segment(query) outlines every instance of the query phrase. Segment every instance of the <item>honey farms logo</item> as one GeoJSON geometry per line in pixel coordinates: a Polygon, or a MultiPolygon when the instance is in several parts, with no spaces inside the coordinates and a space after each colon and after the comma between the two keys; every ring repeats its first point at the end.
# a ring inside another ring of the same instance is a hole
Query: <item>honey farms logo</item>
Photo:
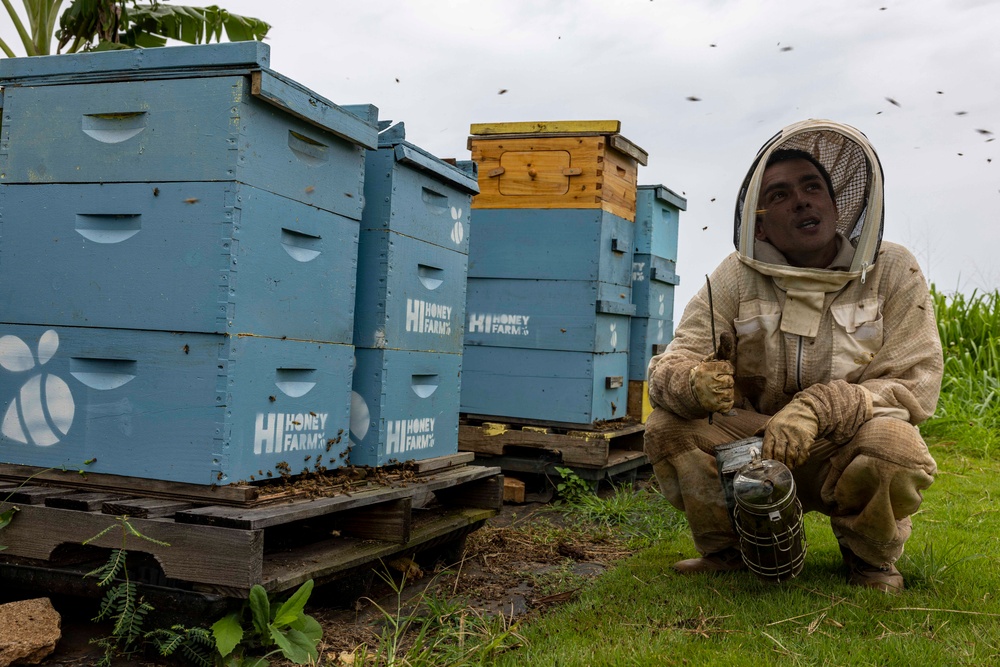
{"type": "Polygon", "coordinates": [[[451,218],[455,221],[451,233],[451,240],[457,245],[461,245],[464,238],[464,227],[461,220],[463,211],[459,208],[451,207],[451,218]]]}
{"type": "MultiPolygon", "coordinates": [[[[68,433],[75,415],[75,404],[69,388],[65,381],[51,373],[39,372],[29,378],[23,385],[6,410],[0,430],[4,436],[20,443],[46,447],[57,443],[68,433]]],[[[12,372],[21,373],[43,366],[52,358],[59,346],[58,334],[53,330],[47,330],[39,339],[37,349],[37,360],[27,344],[18,337],[10,335],[0,336],[0,367],[12,372]]]]}

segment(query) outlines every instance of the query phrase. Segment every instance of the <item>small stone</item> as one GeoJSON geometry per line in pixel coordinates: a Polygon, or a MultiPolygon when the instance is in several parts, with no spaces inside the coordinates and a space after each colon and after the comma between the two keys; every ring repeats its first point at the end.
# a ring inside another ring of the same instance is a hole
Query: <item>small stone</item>
{"type": "Polygon", "coordinates": [[[7,667],[14,664],[21,665],[30,665],[37,664],[54,652],[56,646],[61,637],[61,617],[53,607],[49,598],[37,598],[0,605],[0,667],[7,667]]]}

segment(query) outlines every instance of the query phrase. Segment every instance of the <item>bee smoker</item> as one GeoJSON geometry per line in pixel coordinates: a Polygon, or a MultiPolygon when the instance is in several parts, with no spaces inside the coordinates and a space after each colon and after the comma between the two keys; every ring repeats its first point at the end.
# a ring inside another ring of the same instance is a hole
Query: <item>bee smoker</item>
{"type": "Polygon", "coordinates": [[[718,446],[716,450],[717,465],[733,527],[739,538],[742,557],[748,568],[762,579],[778,582],[793,578],[801,572],[807,550],[803,526],[801,505],[796,496],[794,479],[790,470],[778,461],[761,459],[762,437],[753,437],[718,446]]]}

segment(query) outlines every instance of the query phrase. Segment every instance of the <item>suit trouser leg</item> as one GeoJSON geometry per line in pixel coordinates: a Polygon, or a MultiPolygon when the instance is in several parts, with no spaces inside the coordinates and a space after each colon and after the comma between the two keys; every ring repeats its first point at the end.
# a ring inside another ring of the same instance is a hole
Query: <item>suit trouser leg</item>
{"type": "Polygon", "coordinates": [[[911,534],[911,516],[922,503],[922,492],[932,484],[936,465],[917,429],[907,422],[891,418],[876,418],[864,424],[851,441],[837,448],[829,460],[829,469],[822,484],[821,498],[826,507],[824,513],[830,515],[833,532],[840,543],[866,562],[883,568],[894,563],[902,555],[904,544],[911,534]]]}
{"type": "Polygon", "coordinates": [[[733,416],[714,415],[712,425],[707,419],[695,420],[682,419],[665,410],[656,408],[647,420],[644,447],[662,492],[672,505],[686,514],[696,548],[702,556],[738,546],[738,539],[732,527],[718,473],[714,452],[716,446],[751,436],[766,423],[768,417],[750,411],[736,410],[733,416]]]}
{"type": "MultiPolygon", "coordinates": [[[[911,531],[910,517],[922,502],[922,493],[933,481],[936,466],[915,426],[894,418],[876,418],[864,424],[850,441],[839,446],[822,439],[812,444],[810,460],[793,471],[798,497],[805,512],[818,511],[831,517],[831,526],[839,542],[865,561],[879,566],[896,562],[911,531]]],[[[727,510],[714,455],[715,446],[751,436],[767,423],[768,416],[738,409],[733,416],[715,415],[711,425],[705,420],[684,420],[662,409],[655,409],[646,422],[645,449],[664,496],[687,517],[697,551],[704,555],[739,545],[727,510]]]]}

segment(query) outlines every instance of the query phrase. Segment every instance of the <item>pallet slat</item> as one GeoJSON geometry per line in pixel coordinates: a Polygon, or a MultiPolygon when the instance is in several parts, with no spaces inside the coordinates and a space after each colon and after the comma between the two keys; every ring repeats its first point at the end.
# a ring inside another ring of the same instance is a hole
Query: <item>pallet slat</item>
{"type": "Polygon", "coordinates": [[[641,450],[644,425],[634,424],[607,431],[571,431],[557,432],[553,429],[541,427],[508,425],[494,422],[487,422],[479,425],[461,424],[459,432],[459,449],[480,454],[496,456],[503,455],[509,447],[535,448],[560,454],[564,464],[597,468],[606,467],[613,444],[620,449],[641,450]]]}
{"type": "Polygon", "coordinates": [[[452,486],[494,476],[499,472],[496,468],[476,467],[468,467],[449,470],[422,478],[411,485],[386,488],[380,487],[343,493],[337,496],[307,500],[296,500],[285,504],[249,509],[214,506],[180,511],[175,517],[178,522],[214,526],[223,526],[250,530],[265,528],[291,522],[367,506],[377,502],[384,502],[412,496],[418,488],[425,491],[436,491],[452,486]]]}
{"type": "MultiPolygon", "coordinates": [[[[128,534],[124,538],[124,549],[154,554],[167,577],[183,581],[217,585],[247,590],[260,579],[263,550],[263,532],[178,524],[160,519],[131,518],[128,522],[140,533],[158,542],[153,542],[128,534]]],[[[27,505],[22,505],[15,519],[4,529],[0,539],[7,548],[2,555],[47,561],[60,544],[80,544],[115,524],[115,519],[103,514],[27,505]]],[[[123,548],[123,536],[119,530],[111,530],[90,544],[101,547],[123,548]]],[[[10,503],[2,503],[0,511],[10,507],[10,503]]]]}

